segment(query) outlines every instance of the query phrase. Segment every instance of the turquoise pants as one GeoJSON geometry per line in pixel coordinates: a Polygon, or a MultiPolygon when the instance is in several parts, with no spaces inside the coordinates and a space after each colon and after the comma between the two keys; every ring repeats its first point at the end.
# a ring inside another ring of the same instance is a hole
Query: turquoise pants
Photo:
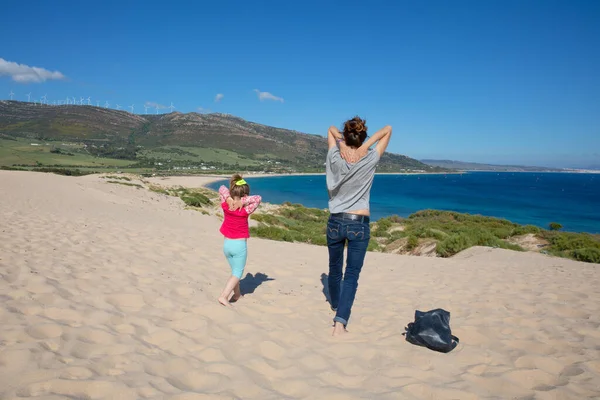
{"type": "Polygon", "coordinates": [[[228,261],[232,271],[232,275],[240,279],[241,279],[244,271],[247,258],[247,240],[237,240],[225,239],[223,248],[224,254],[228,261]]]}

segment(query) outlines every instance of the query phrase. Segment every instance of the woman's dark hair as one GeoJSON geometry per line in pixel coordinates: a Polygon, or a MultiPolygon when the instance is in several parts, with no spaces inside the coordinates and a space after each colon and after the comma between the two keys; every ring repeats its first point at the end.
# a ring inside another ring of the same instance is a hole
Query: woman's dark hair
{"type": "Polygon", "coordinates": [[[243,179],[241,175],[235,173],[230,180],[230,195],[233,199],[233,197],[237,197],[241,198],[250,194],[250,189],[248,184],[246,183],[240,185],[236,184],[243,179]]]}
{"type": "Polygon", "coordinates": [[[367,136],[367,130],[366,121],[357,116],[345,122],[342,131],[345,142],[347,146],[357,148],[361,146],[365,140],[367,136]]]}

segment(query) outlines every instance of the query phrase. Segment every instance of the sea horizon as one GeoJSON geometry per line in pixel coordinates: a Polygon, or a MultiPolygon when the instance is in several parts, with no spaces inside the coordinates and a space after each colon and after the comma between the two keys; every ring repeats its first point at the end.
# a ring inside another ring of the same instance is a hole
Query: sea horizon
{"type": "MultiPolygon", "coordinates": [[[[431,209],[481,215],[505,219],[518,224],[533,225],[546,229],[551,222],[560,223],[565,231],[600,234],[600,213],[597,206],[600,202],[600,178],[593,172],[558,171],[530,172],[462,171],[458,173],[418,173],[400,174],[388,173],[376,174],[371,193],[371,215],[373,220],[394,215],[406,217],[420,210],[431,209]]],[[[265,202],[276,204],[287,202],[302,204],[307,207],[326,209],[329,204],[324,174],[310,174],[280,175],[254,177],[248,173],[245,178],[251,186],[252,193],[261,195],[265,202]]],[[[218,180],[206,186],[215,190],[222,184],[227,184],[227,180],[218,180]]]]}

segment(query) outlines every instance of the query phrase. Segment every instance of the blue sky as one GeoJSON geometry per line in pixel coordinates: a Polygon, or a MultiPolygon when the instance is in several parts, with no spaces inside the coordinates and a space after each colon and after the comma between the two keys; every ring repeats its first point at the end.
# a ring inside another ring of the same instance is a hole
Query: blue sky
{"type": "Polygon", "coordinates": [[[390,150],[416,158],[438,158],[480,162],[559,166],[600,164],[600,1],[431,0],[427,1],[352,2],[328,1],[114,2],[9,2],[2,5],[0,53],[0,98],[7,98],[11,89],[20,101],[31,91],[33,100],[47,93],[49,100],[84,97],[125,107],[135,103],[135,112],[143,112],[144,103],[173,104],[181,112],[203,110],[228,113],[261,123],[324,135],[328,126],[358,114],[366,118],[371,132],[389,123],[395,128],[390,150]],[[29,67],[44,68],[32,75],[29,67]]]}

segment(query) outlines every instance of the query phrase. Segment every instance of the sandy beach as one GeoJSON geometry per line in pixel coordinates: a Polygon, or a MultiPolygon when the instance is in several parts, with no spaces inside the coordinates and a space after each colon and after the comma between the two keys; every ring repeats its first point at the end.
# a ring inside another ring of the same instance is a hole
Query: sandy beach
{"type": "MultiPolygon", "coordinates": [[[[219,218],[186,209],[182,200],[139,188],[108,183],[96,175],[75,178],[41,173],[0,171],[0,399],[329,399],[579,399],[600,397],[600,265],[491,248],[472,248],[450,259],[368,253],[346,339],[341,341],[331,337],[332,314],[323,291],[328,266],[326,247],[250,239],[248,263],[241,290],[246,295],[229,310],[215,301],[230,271],[222,253],[219,218]],[[426,310],[441,307],[451,312],[452,332],[462,340],[455,350],[445,355],[406,343],[402,334],[406,325],[413,320],[415,309],[426,310]]],[[[148,178],[163,185],[203,186],[216,177],[148,178]]]]}

